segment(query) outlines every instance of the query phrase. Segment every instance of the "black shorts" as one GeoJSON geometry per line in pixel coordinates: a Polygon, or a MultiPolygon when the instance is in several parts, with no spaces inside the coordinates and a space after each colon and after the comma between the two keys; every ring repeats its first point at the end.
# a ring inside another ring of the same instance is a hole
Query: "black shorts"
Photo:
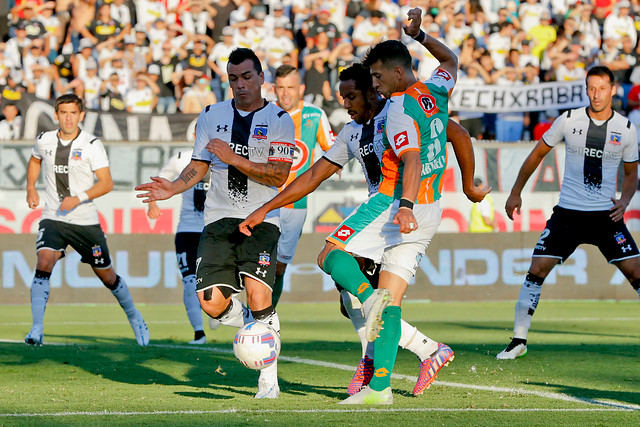
{"type": "Polygon", "coordinates": [[[277,256],[277,244],[280,233],[278,227],[272,224],[264,223],[257,225],[252,231],[252,236],[246,236],[239,231],[238,226],[243,220],[231,218],[224,218],[213,223],[206,225],[201,235],[198,251],[197,272],[197,291],[203,291],[212,287],[229,287],[235,294],[245,289],[241,275],[246,275],[259,281],[271,288],[274,282],[277,256]]]}
{"type": "Polygon", "coordinates": [[[76,225],[48,219],[44,219],[40,221],[36,245],[36,252],[45,249],[61,252],[64,258],[66,249],[69,245],[80,254],[82,263],[90,264],[93,268],[104,269],[111,267],[111,261],[105,235],[99,224],[93,225],[76,225]]]}
{"type": "Polygon", "coordinates": [[[176,255],[179,268],[183,278],[196,273],[196,264],[198,247],[201,233],[197,232],[178,232],[175,237],[175,241],[176,255]]]}
{"type": "Polygon", "coordinates": [[[579,211],[567,209],[555,206],[551,217],[548,221],[536,245],[533,253],[533,257],[547,257],[558,258],[563,263],[575,250],[579,244],[591,244],[597,246],[609,263],[611,263],[638,256],[640,251],[623,221],[614,222],[609,216],[610,211],[579,211]]]}

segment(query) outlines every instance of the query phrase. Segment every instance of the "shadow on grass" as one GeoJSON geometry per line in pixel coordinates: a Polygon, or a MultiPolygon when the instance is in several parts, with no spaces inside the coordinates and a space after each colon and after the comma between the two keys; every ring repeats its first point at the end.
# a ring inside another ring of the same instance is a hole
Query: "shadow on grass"
{"type": "MultiPolygon", "coordinates": [[[[535,327],[535,319],[534,317],[533,325],[529,333],[550,334],[567,334],[579,336],[608,337],[631,338],[640,338],[640,335],[636,334],[609,333],[582,331],[577,331],[571,328],[567,329],[540,329],[535,327]]],[[[506,332],[512,335],[513,323],[503,326],[497,326],[494,324],[474,324],[458,322],[446,322],[444,325],[448,327],[453,326],[469,330],[492,331],[497,331],[506,332]]],[[[506,344],[510,340],[508,336],[505,336],[506,344]]],[[[436,329],[437,326],[430,325],[430,329],[436,329]]],[[[539,322],[543,323],[544,321],[539,322]]]]}
{"type": "MultiPolygon", "coordinates": [[[[608,400],[615,400],[619,402],[624,402],[637,405],[640,404],[640,393],[627,391],[606,391],[583,387],[577,387],[568,385],[556,384],[551,384],[535,382],[528,382],[530,384],[551,389],[556,392],[577,397],[580,399],[591,400],[595,400],[606,405],[608,400]]],[[[608,404],[613,407],[623,407],[613,402],[608,404]]]]}

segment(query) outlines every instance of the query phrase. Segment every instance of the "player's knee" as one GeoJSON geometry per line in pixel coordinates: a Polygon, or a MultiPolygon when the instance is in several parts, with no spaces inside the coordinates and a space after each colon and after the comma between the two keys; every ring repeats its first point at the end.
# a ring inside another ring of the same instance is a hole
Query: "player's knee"
{"type": "Polygon", "coordinates": [[[265,286],[262,287],[265,289],[252,289],[250,292],[247,288],[247,302],[251,310],[260,310],[272,305],[272,294],[270,290],[265,286]]]}
{"type": "Polygon", "coordinates": [[[324,263],[327,256],[334,248],[330,247],[329,245],[325,245],[325,246],[322,250],[318,256],[317,261],[317,263],[320,269],[324,270],[324,263]]]}
{"type": "Polygon", "coordinates": [[[223,313],[229,304],[229,299],[224,297],[224,295],[216,288],[210,288],[203,291],[197,291],[198,298],[200,302],[201,308],[209,315],[214,317],[218,316],[223,313]]]}
{"type": "Polygon", "coordinates": [[[59,254],[54,252],[48,251],[41,251],[38,252],[36,268],[38,270],[44,271],[51,272],[60,256],[59,254]]]}

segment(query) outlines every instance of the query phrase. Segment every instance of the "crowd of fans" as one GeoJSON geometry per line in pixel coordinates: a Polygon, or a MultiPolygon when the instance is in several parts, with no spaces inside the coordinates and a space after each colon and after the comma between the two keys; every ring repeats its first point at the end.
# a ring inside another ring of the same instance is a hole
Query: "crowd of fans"
{"type": "MultiPolygon", "coordinates": [[[[640,76],[637,30],[640,26],[640,0],[595,0],[583,2],[572,0],[370,0],[9,0],[9,31],[0,45],[0,92],[5,119],[0,124],[0,130],[20,120],[20,115],[3,108],[28,93],[37,98],[50,99],[71,91],[84,98],[88,109],[137,113],[198,113],[207,105],[230,97],[225,71],[228,54],[236,47],[253,48],[262,60],[265,72],[264,96],[273,101],[273,74],[278,65],[289,64],[298,67],[304,75],[305,100],[325,108],[336,131],[350,119],[341,107],[336,83],[339,71],[362,57],[370,46],[382,40],[406,38],[400,26],[408,8],[422,7],[424,31],[442,40],[460,56],[459,84],[488,85],[523,85],[541,82],[582,80],[588,68],[595,63],[609,66],[615,73],[619,87],[615,108],[629,112],[639,106],[640,76]]],[[[475,138],[514,141],[533,138],[559,114],[555,111],[530,113],[514,112],[494,114],[462,111],[453,113],[475,138]]],[[[417,42],[403,39],[413,54],[419,79],[427,79],[438,62],[417,42]]],[[[0,139],[17,133],[0,133],[0,139]]]]}

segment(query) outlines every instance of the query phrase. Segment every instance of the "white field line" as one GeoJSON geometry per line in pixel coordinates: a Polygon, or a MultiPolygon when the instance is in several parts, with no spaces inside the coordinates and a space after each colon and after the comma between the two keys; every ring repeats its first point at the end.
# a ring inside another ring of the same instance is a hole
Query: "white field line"
{"type": "MultiPolygon", "coordinates": [[[[560,393],[503,387],[477,385],[436,380],[433,384],[457,388],[522,395],[530,395],[550,399],[584,404],[604,406],[614,410],[640,411],[640,405],[629,404],[612,400],[608,401],[597,399],[584,398],[560,393]]],[[[343,370],[351,372],[356,368],[350,365],[280,355],[278,359],[288,362],[343,370]]],[[[234,352],[230,349],[184,345],[158,344],[149,344],[149,347],[175,349],[198,350],[221,354],[231,354],[234,352]]],[[[391,378],[404,380],[415,383],[418,380],[416,376],[393,373],[391,378]]],[[[22,341],[12,340],[0,340],[0,342],[11,343],[23,343],[22,341]]],[[[79,345],[71,343],[67,344],[63,343],[45,343],[45,345],[79,345]]]]}

